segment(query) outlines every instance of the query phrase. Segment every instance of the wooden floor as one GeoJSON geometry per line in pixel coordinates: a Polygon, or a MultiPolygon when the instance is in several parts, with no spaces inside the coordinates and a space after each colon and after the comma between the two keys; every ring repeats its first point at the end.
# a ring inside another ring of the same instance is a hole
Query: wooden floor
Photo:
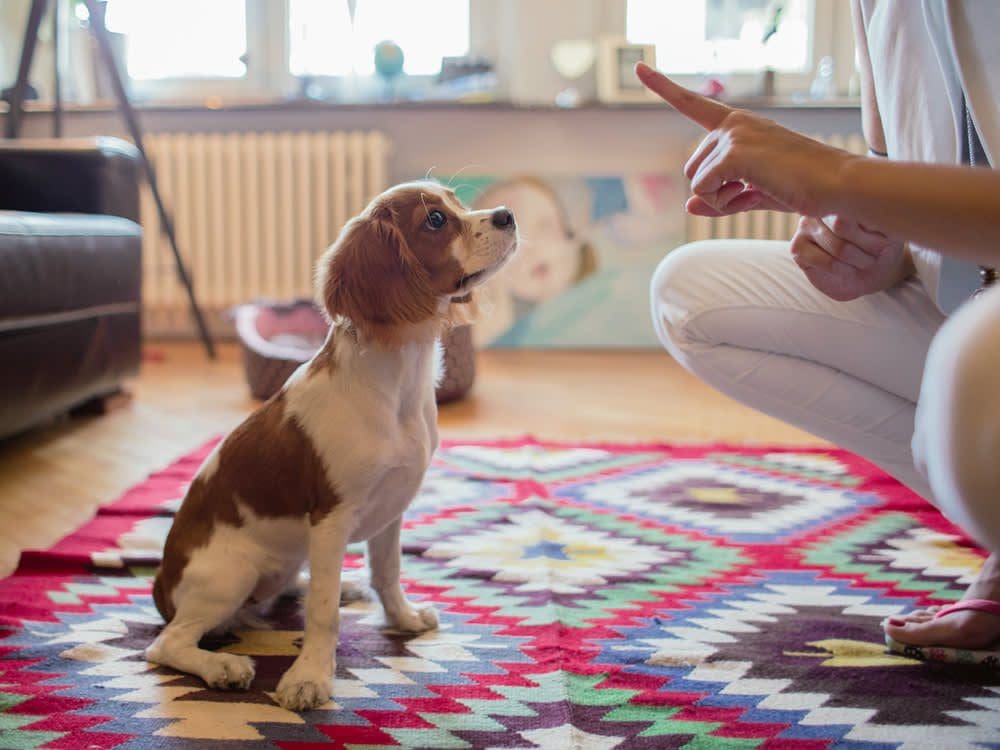
{"type": "MultiPolygon", "coordinates": [[[[0,444],[0,576],[11,572],[22,549],[44,549],[85,521],[99,505],[113,501],[124,489],[212,437],[228,431],[256,405],[248,395],[236,347],[224,344],[216,361],[210,362],[196,345],[189,343],[152,343],[147,345],[141,377],[128,385],[128,400],[104,416],[68,419],[0,444]]],[[[541,352],[500,350],[480,352],[475,390],[463,401],[442,407],[439,417],[443,438],[533,436],[548,439],[688,442],[711,441],[822,445],[818,439],[741,406],[699,383],[665,354],[657,352],[541,352]]]]}

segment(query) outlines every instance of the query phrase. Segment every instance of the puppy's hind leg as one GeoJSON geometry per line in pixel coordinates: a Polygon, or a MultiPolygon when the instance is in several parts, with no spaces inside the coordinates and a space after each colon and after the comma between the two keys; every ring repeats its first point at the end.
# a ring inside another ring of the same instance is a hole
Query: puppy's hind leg
{"type": "Polygon", "coordinates": [[[256,584],[257,574],[250,565],[232,565],[225,576],[202,574],[190,563],[174,592],[176,608],[175,615],[145,652],[149,661],[198,676],[210,687],[220,689],[247,689],[254,678],[254,665],[249,657],[206,650],[197,646],[203,635],[226,623],[241,608],[256,584]]]}

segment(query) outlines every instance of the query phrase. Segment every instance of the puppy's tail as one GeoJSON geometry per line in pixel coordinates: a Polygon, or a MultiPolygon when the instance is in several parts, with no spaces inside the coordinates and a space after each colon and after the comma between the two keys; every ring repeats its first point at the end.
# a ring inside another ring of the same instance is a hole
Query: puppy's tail
{"type": "Polygon", "coordinates": [[[175,609],[164,587],[163,577],[157,572],[154,582],[152,592],[155,605],[165,622],[169,623],[173,618],[175,614],[175,609]]]}
{"type": "Polygon", "coordinates": [[[273,630],[273,624],[264,618],[255,610],[255,605],[241,607],[233,616],[210,631],[211,635],[220,636],[232,633],[239,630],[273,630]]]}

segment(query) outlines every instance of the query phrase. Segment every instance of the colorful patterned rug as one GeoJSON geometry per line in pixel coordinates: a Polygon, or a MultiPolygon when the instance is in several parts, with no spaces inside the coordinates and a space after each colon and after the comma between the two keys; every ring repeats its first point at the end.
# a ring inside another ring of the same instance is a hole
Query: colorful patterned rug
{"type": "Polygon", "coordinates": [[[443,445],[404,531],[404,581],[410,597],[437,604],[441,630],[411,638],[381,630],[377,606],[363,602],[344,609],[334,702],[300,716],[277,707],[271,692],[296,653],[301,621],[294,601],[283,602],[275,613],[275,628],[215,640],[210,646],[255,657],[259,673],[249,693],[207,690],[197,679],[146,664],[141,653],[161,625],[148,592],[158,549],[180,497],[209,445],[155,475],[49,551],[25,554],[16,574],[0,583],[0,748],[128,749],[311,748],[795,748],[1000,747],[1000,677],[994,672],[921,663],[885,653],[878,624],[883,617],[920,605],[957,599],[983,557],[932,508],[876,469],[846,452],[704,446],[551,444],[527,440],[443,445]]]}

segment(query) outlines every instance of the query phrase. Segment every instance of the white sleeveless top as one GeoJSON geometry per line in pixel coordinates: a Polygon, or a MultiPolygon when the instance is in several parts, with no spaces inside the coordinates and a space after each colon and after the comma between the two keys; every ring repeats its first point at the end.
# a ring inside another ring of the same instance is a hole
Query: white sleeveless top
{"type": "MultiPolygon", "coordinates": [[[[1000,26],[1000,2],[990,0],[859,0],[873,69],[875,95],[884,128],[888,154],[891,159],[948,164],[961,164],[965,124],[962,107],[963,90],[991,164],[998,163],[993,155],[1000,154],[1000,48],[995,35],[1000,26]]],[[[938,290],[942,257],[933,249],[910,245],[918,275],[931,297],[940,305],[938,290]]],[[[975,289],[976,268],[969,264],[970,286],[975,289]]]]}

